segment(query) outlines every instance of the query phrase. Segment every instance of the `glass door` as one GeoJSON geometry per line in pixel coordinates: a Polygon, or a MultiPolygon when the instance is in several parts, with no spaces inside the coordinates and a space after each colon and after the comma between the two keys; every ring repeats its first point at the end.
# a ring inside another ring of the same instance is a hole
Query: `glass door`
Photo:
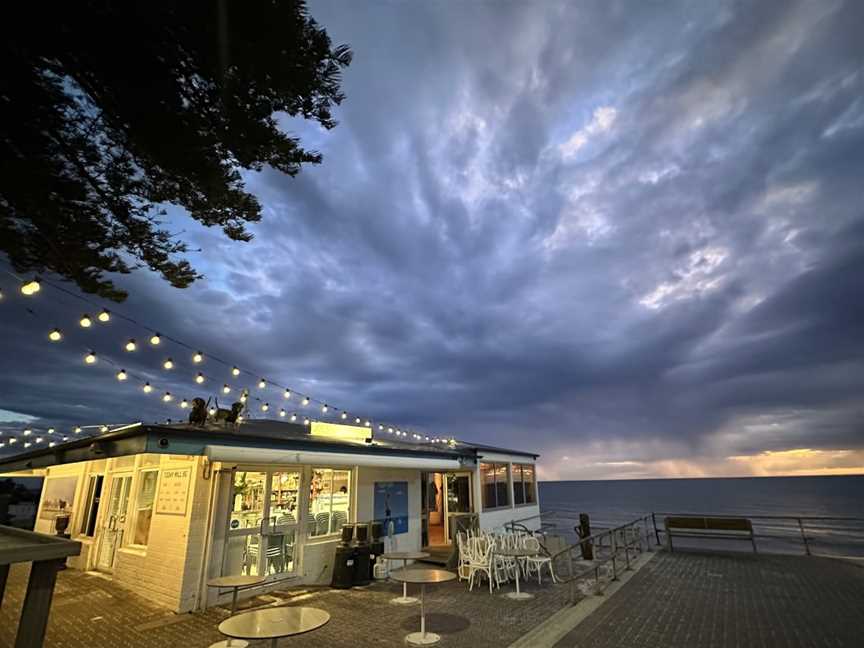
{"type": "Polygon", "coordinates": [[[223,575],[262,575],[275,580],[294,571],[298,519],[301,472],[297,471],[264,472],[237,471],[233,473],[231,501],[225,553],[223,563],[223,575]]]}
{"type": "Polygon", "coordinates": [[[459,527],[458,522],[459,518],[472,514],[471,497],[471,478],[470,473],[446,473],[445,488],[446,496],[445,500],[447,525],[446,532],[447,538],[452,542],[459,527]]]}
{"type": "Polygon", "coordinates": [[[127,517],[132,478],[131,475],[112,477],[111,481],[108,508],[104,517],[96,564],[96,568],[101,571],[112,572],[114,566],[116,551],[122,543],[127,517]]]}

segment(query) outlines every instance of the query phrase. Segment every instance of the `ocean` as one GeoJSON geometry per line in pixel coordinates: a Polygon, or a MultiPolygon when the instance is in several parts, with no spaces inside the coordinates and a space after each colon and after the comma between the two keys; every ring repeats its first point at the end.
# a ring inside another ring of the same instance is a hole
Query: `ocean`
{"type": "MultiPolygon", "coordinates": [[[[759,519],[758,516],[855,517],[861,521],[805,521],[805,531],[813,551],[827,554],[864,556],[864,475],[857,476],[673,479],[539,482],[539,494],[544,523],[552,523],[558,532],[575,541],[573,530],[580,512],[589,514],[593,527],[608,527],[620,525],[646,514],[657,513],[657,525],[662,528],[662,513],[684,513],[746,516],[753,520],[758,546],[765,550],[793,553],[805,552],[797,520],[759,519]]],[[[720,541],[730,549],[750,549],[745,543],[720,541]]]]}

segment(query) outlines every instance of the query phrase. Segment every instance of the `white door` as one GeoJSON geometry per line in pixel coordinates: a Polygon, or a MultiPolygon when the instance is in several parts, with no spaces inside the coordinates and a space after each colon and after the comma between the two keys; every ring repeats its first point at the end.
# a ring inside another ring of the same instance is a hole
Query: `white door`
{"type": "Polygon", "coordinates": [[[121,545],[126,524],[131,486],[132,476],[112,476],[107,509],[103,519],[100,536],[96,568],[101,571],[112,573],[117,549],[121,545]]]}

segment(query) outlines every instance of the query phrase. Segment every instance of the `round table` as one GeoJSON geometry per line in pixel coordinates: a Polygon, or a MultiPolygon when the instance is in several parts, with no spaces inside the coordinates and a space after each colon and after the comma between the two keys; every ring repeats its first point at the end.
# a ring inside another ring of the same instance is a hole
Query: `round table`
{"type": "Polygon", "coordinates": [[[221,633],[233,638],[248,640],[270,640],[271,648],[276,648],[278,639],[289,636],[302,634],[316,629],[327,623],[330,619],[330,615],[326,611],[310,607],[284,607],[270,607],[238,614],[223,621],[218,628],[221,633]]]}
{"type": "Polygon", "coordinates": [[[440,635],[433,633],[427,633],[425,625],[425,614],[424,601],[425,585],[441,583],[456,580],[456,574],[442,569],[430,568],[404,568],[391,573],[391,578],[400,582],[417,584],[421,585],[420,594],[420,607],[421,619],[420,632],[410,633],[405,638],[408,643],[414,645],[428,645],[436,643],[440,640],[440,635]]]}
{"type": "MultiPolygon", "coordinates": [[[[395,552],[383,553],[378,557],[388,560],[402,560],[404,570],[407,566],[406,560],[418,560],[430,557],[430,553],[418,551],[404,551],[402,552],[395,552]]],[[[394,598],[390,602],[396,604],[413,604],[419,601],[416,597],[409,597],[407,594],[407,582],[403,582],[403,596],[394,598]]]]}
{"type": "Polygon", "coordinates": [[[517,559],[517,567],[515,571],[515,592],[510,592],[503,595],[509,598],[519,600],[523,600],[533,598],[533,594],[520,591],[520,571],[517,558],[533,556],[537,555],[537,550],[522,548],[524,547],[517,547],[515,548],[505,548],[493,550],[494,554],[499,556],[512,557],[517,559]]]}
{"type": "MultiPolygon", "coordinates": [[[[266,578],[261,576],[245,575],[234,575],[214,578],[207,581],[208,587],[220,588],[233,588],[230,614],[233,616],[235,614],[239,590],[261,584],[265,582],[266,578]]],[[[229,639],[230,640],[213,643],[209,648],[245,648],[249,642],[229,639]]]]}

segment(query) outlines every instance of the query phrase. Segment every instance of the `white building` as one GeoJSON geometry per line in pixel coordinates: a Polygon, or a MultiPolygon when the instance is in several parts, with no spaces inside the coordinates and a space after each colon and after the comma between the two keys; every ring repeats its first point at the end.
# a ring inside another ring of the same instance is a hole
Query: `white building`
{"type": "Polygon", "coordinates": [[[539,517],[534,454],[463,443],[415,443],[372,435],[370,428],[314,423],[310,426],[266,420],[244,422],[239,429],[185,425],[132,425],[92,438],[84,438],[0,460],[0,475],[45,477],[35,530],[53,534],[56,516],[68,513],[71,538],[82,543],[81,555],[69,561],[69,567],[102,572],[140,595],[180,613],[216,603],[216,592],[206,587],[207,578],[238,573],[266,574],[266,585],[244,593],[249,596],[290,584],[329,583],[342,523],[381,520],[392,533],[387,550],[447,549],[456,516],[477,513],[481,527],[494,528],[513,520],[539,517]]]}

